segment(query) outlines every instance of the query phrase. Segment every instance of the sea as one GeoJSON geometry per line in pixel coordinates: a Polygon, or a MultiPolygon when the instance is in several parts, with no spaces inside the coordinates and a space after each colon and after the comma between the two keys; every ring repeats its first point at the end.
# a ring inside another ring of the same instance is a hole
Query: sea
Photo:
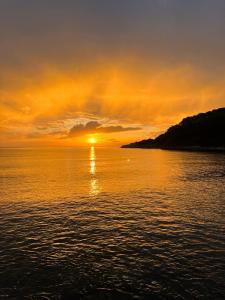
{"type": "Polygon", "coordinates": [[[225,299],[225,154],[158,150],[87,147],[85,148],[38,148],[34,149],[10,148],[1,148],[0,153],[0,299],[135,299],[157,299],[161,300],[178,299],[213,299],[225,299]]]}

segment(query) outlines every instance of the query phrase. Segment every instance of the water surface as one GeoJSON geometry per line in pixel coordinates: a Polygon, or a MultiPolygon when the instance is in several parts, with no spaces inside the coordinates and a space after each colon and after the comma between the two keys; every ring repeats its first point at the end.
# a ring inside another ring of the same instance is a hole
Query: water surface
{"type": "Polygon", "coordinates": [[[225,291],[225,154],[219,154],[153,150],[89,148],[85,149],[0,149],[0,229],[0,298],[5,299],[224,299],[225,291]]]}

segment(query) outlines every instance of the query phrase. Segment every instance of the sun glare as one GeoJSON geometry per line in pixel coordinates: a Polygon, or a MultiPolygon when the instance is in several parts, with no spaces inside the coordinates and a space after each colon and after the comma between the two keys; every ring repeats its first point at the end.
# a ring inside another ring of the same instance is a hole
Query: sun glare
{"type": "Polygon", "coordinates": [[[89,143],[92,144],[96,143],[96,139],[92,137],[89,139],[89,143]]]}

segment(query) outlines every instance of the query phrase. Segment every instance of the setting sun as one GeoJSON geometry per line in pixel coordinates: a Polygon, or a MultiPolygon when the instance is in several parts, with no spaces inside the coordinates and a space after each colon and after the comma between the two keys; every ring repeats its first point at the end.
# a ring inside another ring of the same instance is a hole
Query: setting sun
{"type": "Polygon", "coordinates": [[[96,139],[92,137],[89,139],[89,143],[92,144],[96,143],[96,139]]]}

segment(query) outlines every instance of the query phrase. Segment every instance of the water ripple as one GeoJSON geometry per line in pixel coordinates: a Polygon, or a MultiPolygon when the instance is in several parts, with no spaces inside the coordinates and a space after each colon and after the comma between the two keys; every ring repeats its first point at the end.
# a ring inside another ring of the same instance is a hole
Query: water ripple
{"type": "MultiPolygon", "coordinates": [[[[49,172],[48,177],[55,178],[56,189],[46,188],[42,176],[33,178],[33,171],[39,171],[39,165],[30,165],[30,174],[23,171],[31,185],[21,181],[21,177],[11,177],[10,172],[17,173],[12,167],[7,169],[9,174],[4,177],[2,195],[0,206],[0,298],[5,299],[160,299],[224,299],[225,289],[225,185],[224,176],[220,176],[224,161],[223,157],[193,155],[182,153],[167,153],[163,159],[164,171],[153,178],[153,172],[146,172],[146,165],[152,156],[140,157],[132,151],[137,163],[130,170],[130,164],[122,165],[119,174],[106,170],[104,158],[97,164],[95,174],[90,176],[97,176],[98,170],[105,174],[110,173],[107,178],[97,178],[102,187],[95,195],[89,193],[88,176],[82,168],[85,160],[81,160],[79,168],[80,174],[80,184],[75,186],[73,175],[68,178],[58,177],[57,173],[52,174],[55,166],[45,160],[45,172],[49,172]],[[215,162],[218,158],[220,167],[215,174],[215,162]],[[62,195],[60,186],[64,186],[62,195]],[[169,173],[165,173],[166,166],[169,173]]],[[[70,171],[75,172],[71,161],[70,171]]],[[[61,160],[57,159],[58,163],[63,161],[63,155],[61,160]]],[[[117,160],[113,155],[113,164],[117,160]]],[[[57,170],[61,167],[57,164],[57,170]]]]}

